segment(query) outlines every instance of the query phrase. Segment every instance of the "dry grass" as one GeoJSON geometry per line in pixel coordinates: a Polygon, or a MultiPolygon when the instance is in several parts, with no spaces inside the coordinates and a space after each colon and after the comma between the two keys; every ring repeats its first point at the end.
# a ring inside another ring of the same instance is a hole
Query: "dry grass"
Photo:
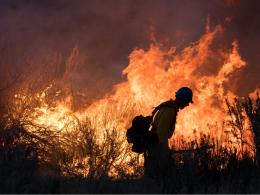
{"type": "MultiPolygon", "coordinates": [[[[257,154],[255,159],[248,157],[246,151],[239,160],[236,151],[230,151],[214,141],[211,137],[201,136],[200,140],[195,140],[198,146],[213,144],[217,147],[213,150],[207,150],[176,155],[170,171],[171,176],[163,179],[162,183],[143,176],[142,157],[132,153],[122,133],[116,129],[104,129],[102,135],[98,134],[95,128],[91,127],[87,120],[83,122],[75,119],[74,130],[60,134],[47,128],[40,127],[25,120],[31,106],[24,101],[18,111],[11,110],[12,115],[1,114],[0,129],[0,193],[7,193],[260,193],[260,172],[257,154]],[[34,130],[28,132],[28,125],[32,125],[34,130]]],[[[227,102],[231,118],[230,123],[235,133],[243,134],[243,119],[240,112],[245,112],[253,124],[252,129],[256,135],[255,141],[257,141],[259,126],[259,100],[246,99],[242,100],[236,100],[234,104],[227,102]]],[[[259,154],[259,146],[256,142],[256,153],[259,154]]]]}

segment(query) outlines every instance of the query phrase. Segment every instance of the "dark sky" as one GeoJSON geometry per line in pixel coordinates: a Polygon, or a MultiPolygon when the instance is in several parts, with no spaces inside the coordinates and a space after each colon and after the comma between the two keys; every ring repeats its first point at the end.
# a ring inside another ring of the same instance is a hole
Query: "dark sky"
{"type": "Polygon", "coordinates": [[[244,95],[257,87],[260,83],[259,71],[260,49],[260,1],[256,0],[133,0],[37,0],[0,0],[0,41],[1,61],[0,66],[2,70],[9,66],[18,70],[20,65],[29,60],[34,64],[32,70],[37,69],[40,63],[44,63],[48,56],[59,54],[63,60],[56,76],[64,70],[65,61],[74,46],[78,46],[81,61],[78,70],[81,76],[75,82],[77,86],[89,89],[89,93],[104,93],[110,90],[113,85],[123,79],[121,72],[128,63],[128,55],[135,48],[147,48],[150,43],[150,33],[154,32],[156,39],[166,45],[176,45],[180,49],[186,46],[191,42],[198,40],[204,32],[206,19],[209,15],[211,19],[211,25],[222,24],[225,29],[225,40],[230,42],[237,38],[242,56],[249,64],[243,74],[243,79],[238,81],[240,95],[244,95]],[[228,16],[233,18],[231,22],[227,24],[223,20],[228,16]]]}

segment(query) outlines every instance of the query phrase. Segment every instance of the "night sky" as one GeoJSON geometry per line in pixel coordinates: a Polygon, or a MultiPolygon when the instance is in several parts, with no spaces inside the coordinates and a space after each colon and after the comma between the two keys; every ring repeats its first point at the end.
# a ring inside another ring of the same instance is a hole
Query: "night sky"
{"type": "Polygon", "coordinates": [[[241,56],[249,65],[240,73],[240,78],[237,82],[237,94],[245,95],[255,89],[260,83],[260,64],[260,1],[256,0],[151,0],[109,0],[105,1],[75,0],[0,0],[0,53],[1,59],[0,64],[2,79],[7,72],[15,72],[29,61],[34,66],[27,70],[32,74],[38,69],[40,62],[46,61],[47,56],[60,55],[62,60],[60,67],[53,74],[58,78],[64,69],[65,62],[74,46],[79,49],[80,61],[78,69],[78,79],[75,80],[76,86],[82,89],[88,89],[90,94],[104,94],[112,89],[113,85],[125,79],[120,73],[128,65],[128,56],[134,48],[148,48],[151,41],[151,34],[155,35],[155,39],[166,47],[177,46],[177,50],[181,50],[192,42],[197,41],[205,31],[206,20],[209,16],[211,26],[220,24],[224,27],[223,44],[230,45],[233,40],[238,40],[241,56]],[[233,19],[227,23],[227,17],[233,19]],[[103,86],[101,88],[93,86],[103,86]]]}

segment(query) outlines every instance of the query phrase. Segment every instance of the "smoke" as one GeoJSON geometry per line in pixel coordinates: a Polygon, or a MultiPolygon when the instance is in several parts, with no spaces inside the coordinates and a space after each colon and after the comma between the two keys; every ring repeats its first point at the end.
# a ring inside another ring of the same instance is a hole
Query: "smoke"
{"type": "MultiPolygon", "coordinates": [[[[73,48],[77,48],[79,52],[77,66],[73,71],[73,87],[87,93],[94,98],[99,93],[99,97],[111,90],[113,85],[124,79],[121,73],[128,63],[128,56],[134,48],[148,48],[151,41],[155,40],[161,43],[166,47],[174,45],[180,50],[192,42],[196,41],[204,33],[207,17],[212,25],[222,24],[224,29],[221,46],[230,46],[232,41],[237,40],[242,57],[248,64],[247,68],[239,73],[238,77],[234,77],[234,83],[232,87],[239,95],[245,95],[254,90],[260,82],[258,62],[260,58],[260,40],[259,36],[260,26],[259,1],[255,0],[250,1],[244,0],[220,0],[195,0],[133,0],[125,1],[117,0],[103,1],[77,0],[73,1],[67,0],[44,0],[40,1],[28,0],[19,0],[15,1],[4,0],[0,1],[0,38],[2,47],[1,56],[10,56],[0,63],[1,73],[4,74],[7,65],[10,69],[16,70],[29,59],[32,65],[31,74],[40,67],[52,71],[56,65],[53,75],[59,79],[66,70],[66,59],[68,59],[73,48]],[[61,60],[51,66],[47,66],[48,59],[59,55],[61,60]]],[[[209,66],[209,71],[215,68],[209,66]]]]}

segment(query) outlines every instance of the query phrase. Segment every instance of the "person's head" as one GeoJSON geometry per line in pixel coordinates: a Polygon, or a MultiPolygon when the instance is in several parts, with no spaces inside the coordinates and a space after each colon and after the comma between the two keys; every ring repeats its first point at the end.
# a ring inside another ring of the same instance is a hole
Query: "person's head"
{"type": "Polygon", "coordinates": [[[180,88],[180,89],[176,91],[175,95],[176,99],[175,100],[177,104],[178,104],[180,109],[182,109],[188,106],[190,104],[188,103],[193,103],[193,102],[192,98],[193,94],[191,89],[187,87],[184,87],[180,88]]]}

